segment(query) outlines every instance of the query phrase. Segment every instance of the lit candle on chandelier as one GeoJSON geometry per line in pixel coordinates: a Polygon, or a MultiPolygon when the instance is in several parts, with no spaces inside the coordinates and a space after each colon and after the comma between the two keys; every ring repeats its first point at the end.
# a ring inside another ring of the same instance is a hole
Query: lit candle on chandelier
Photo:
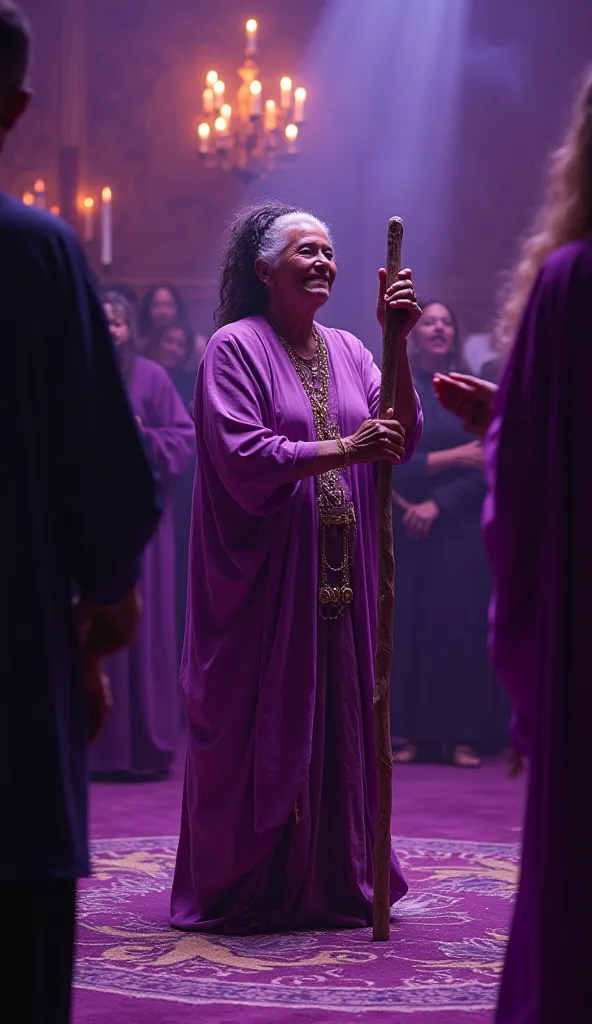
{"type": "Polygon", "coordinates": [[[49,208],[49,212],[54,215],[57,216],[61,215],[60,214],[60,208],[58,205],[54,205],[49,208]]]}
{"type": "Polygon", "coordinates": [[[35,205],[39,208],[44,209],[46,204],[46,193],[45,195],[46,188],[45,183],[42,179],[38,179],[35,183],[33,187],[35,205]]]}
{"type": "Polygon", "coordinates": [[[105,187],[102,191],[101,196],[101,262],[104,267],[110,267],[113,261],[112,211],[112,192],[109,187],[105,187]]]}
{"type": "Polygon", "coordinates": [[[94,235],[94,200],[90,197],[86,197],[83,201],[83,240],[88,243],[93,241],[94,235]]]}
{"type": "Polygon", "coordinates": [[[203,90],[203,112],[207,115],[212,113],[214,109],[214,93],[213,88],[209,87],[203,90]]]}
{"type": "Polygon", "coordinates": [[[216,110],[220,109],[224,102],[225,84],[222,80],[218,79],[213,85],[214,101],[214,106],[216,110]]]}
{"type": "Polygon", "coordinates": [[[255,80],[250,84],[251,106],[251,117],[257,117],[261,115],[261,108],[262,100],[261,95],[262,89],[261,82],[255,80]]]}
{"type": "Polygon", "coordinates": [[[292,80],[287,76],[282,78],[280,82],[281,96],[281,108],[284,110],[288,110],[291,105],[292,80]]]}
{"type": "Polygon", "coordinates": [[[225,118],[220,116],[215,120],[214,125],[217,135],[217,149],[223,150],[227,148],[227,140],[228,124],[225,118]]]}
{"type": "Polygon", "coordinates": [[[303,123],[304,119],[304,109],[307,96],[306,90],[300,86],[294,93],[294,121],[297,125],[303,123]]]}
{"type": "Polygon", "coordinates": [[[297,125],[293,124],[287,124],[285,131],[285,135],[287,142],[287,153],[290,155],[296,155],[296,142],[299,133],[297,125]]]}
{"type": "Polygon", "coordinates": [[[209,151],[209,144],[211,132],[210,125],[205,122],[199,124],[197,131],[199,139],[199,152],[206,155],[209,151]]]}
{"type": "Polygon", "coordinates": [[[258,25],[256,20],[251,18],[246,23],[246,50],[247,56],[252,56],[256,54],[257,50],[257,37],[258,25]]]}
{"type": "Polygon", "coordinates": [[[24,205],[31,206],[35,205],[35,197],[33,193],[28,191],[23,194],[22,200],[24,205]]]}
{"type": "Polygon", "coordinates": [[[226,103],[221,106],[220,112],[220,116],[224,118],[229,126],[231,120],[232,114],[232,108],[230,104],[226,103]]]}
{"type": "Polygon", "coordinates": [[[274,131],[277,126],[277,112],[275,100],[271,99],[266,101],[265,106],[264,126],[267,131],[274,131]]]}

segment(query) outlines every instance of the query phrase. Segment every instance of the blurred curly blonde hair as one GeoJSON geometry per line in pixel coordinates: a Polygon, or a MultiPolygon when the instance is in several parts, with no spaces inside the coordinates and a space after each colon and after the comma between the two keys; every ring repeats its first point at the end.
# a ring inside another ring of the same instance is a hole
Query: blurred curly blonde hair
{"type": "Polygon", "coordinates": [[[563,145],[551,155],[548,171],[546,192],[542,206],[535,219],[531,230],[523,242],[519,259],[502,292],[500,313],[494,331],[496,346],[501,353],[507,352],[513,343],[524,310],[542,264],[550,253],[565,244],[582,238],[592,231],[592,64],[587,69],[576,103],[573,116],[563,145]]]}

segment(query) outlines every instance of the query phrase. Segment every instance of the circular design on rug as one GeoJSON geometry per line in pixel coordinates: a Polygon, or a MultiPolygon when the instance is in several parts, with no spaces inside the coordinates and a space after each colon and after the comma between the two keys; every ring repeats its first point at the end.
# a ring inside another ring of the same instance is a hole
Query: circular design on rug
{"type": "Polygon", "coordinates": [[[177,845],[177,838],[154,838],[102,840],[93,844],[93,878],[81,882],[76,984],[80,988],[142,998],[192,1004],[247,1005],[272,1008],[311,1009],[342,1014],[377,1011],[488,1010],[494,1006],[518,872],[518,846],[431,839],[395,839],[396,850],[410,885],[410,894],[396,905],[391,943],[373,944],[370,930],[233,937],[174,931],[169,924],[169,897],[177,845]]]}

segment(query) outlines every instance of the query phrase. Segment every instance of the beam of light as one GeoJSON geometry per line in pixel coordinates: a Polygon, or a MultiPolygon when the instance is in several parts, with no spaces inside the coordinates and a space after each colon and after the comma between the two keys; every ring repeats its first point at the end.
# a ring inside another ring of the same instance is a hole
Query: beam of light
{"type": "Polygon", "coordinates": [[[413,267],[420,291],[441,279],[452,263],[448,243],[451,180],[458,144],[460,93],[470,0],[346,0],[330,0],[302,68],[302,77],[309,87],[308,121],[299,143],[298,165],[252,186],[252,198],[273,194],[309,208],[333,226],[340,265],[341,279],[326,317],[350,329],[377,333],[371,321],[376,269],[383,264],[388,216],[401,215],[405,223],[404,261],[413,267]]]}

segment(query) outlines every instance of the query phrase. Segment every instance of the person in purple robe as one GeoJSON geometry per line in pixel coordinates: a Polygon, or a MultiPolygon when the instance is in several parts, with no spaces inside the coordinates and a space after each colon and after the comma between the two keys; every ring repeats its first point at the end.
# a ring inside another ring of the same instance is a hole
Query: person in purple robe
{"type": "Polygon", "coordinates": [[[469,378],[438,378],[434,383],[441,402],[459,414],[469,429],[482,433],[489,427],[485,443],[489,490],[483,517],[484,537],[494,577],[490,645],[494,667],[514,700],[513,740],[516,748],[530,763],[520,885],[507,951],[496,1017],[497,1024],[578,1024],[592,1020],[589,929],[592,916],[587,802],[592,782],[590,743],[592,704],[590,643],[591,625],[592,536],[587,465],[592,357],[592,71],[590,67],[565,143],[552,160],[548,196],[525,246],[499,323],[500,336],[515,338],[498,394],[495,385],[469,378]]]}
{"type": "Polygon", "coordinates": [[[113,695],[114,707],[104,730],[92,750],[91,765],[94,778],[118,781],[166,777],[179,742],[181,716],[175,617],[175,552],[172,495],[173,482],[191,463],[194,451],[193,423],[166,371],[154,362],[137,355],[134,350],[134,319],[132,309],[122,296],[112,293],[104,296],[105,313],[120,360],[137,423],[161,477],[163,490],[163,512],[159,527],[145,553],[139,588],[143,612],[135,645],[105,662],[105,670],[113,695]]]}
{"type": "MultiPolygon", "coordinates": [[[[372,917],[374,824],[377,794],[372,698],[377,599],[377,516],[374,465],[381,458],[398,464],[411,456],[421,433],[421,413],[404,347],[401,353],[396,395],[397,418],[378,419],[380,373],[362,342],[344,331],[321,327],[313,317],[329,298],[337,270],[329,229],[309,214],[273,201],[239,213],[230,235],[223,263],[217,331],[208,343],[198,376],[195,406],[197,464],[192,523],[186,640],[181,671],[188,735],[181,829],[172,894],[172,923],[176,928],[236,934],[309,928],[363,927],[372,917]]],[[[406,333],[421,315],[408,269],[385,294],[385,271],[380,272],[379,319],[384,320],[386,303],[401,311],[406,333]]],[[[393,903],[405,894],[407,886],[393,854],[390,892],[393,903]]]]}

